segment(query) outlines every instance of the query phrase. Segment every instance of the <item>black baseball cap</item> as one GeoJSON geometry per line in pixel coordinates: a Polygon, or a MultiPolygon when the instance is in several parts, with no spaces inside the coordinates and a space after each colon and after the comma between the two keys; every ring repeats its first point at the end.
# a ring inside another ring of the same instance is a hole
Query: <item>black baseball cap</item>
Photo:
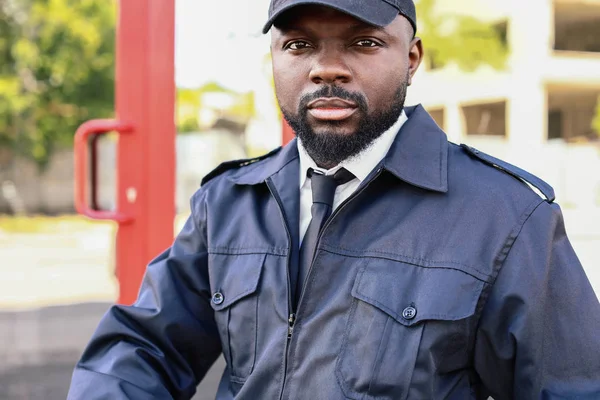
{"type": "Polygon", "coordinates": [[[388,25],[400,14],[407,18],[416,33],[417,28],[415,6],[413,0],[271,0],[269,11],[269,18],[263,29],[264,35],[268,32],[276,19],[284,12],[295,6],[313,4],[326,6],[348,14],[369,24],[381,27],[388,25]]]}

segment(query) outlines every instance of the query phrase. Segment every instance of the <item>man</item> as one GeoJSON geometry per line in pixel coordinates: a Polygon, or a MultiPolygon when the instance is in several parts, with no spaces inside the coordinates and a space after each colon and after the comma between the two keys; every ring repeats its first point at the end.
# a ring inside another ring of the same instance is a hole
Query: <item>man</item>
{"type": "Polygon", "coordinates": [[[462,399],[600,399],[600,305],[565,234],[561,212],[548,185],[524,171],[465,146],[452,145],[422,107],[404,108],[405,94],[424,53],[416,29],[414,5],[411,0],[273,0],[265,33],[271,28],[275,89],[283,113],[299,139],[261,158],[226,163],[207,176],[191,201],[192,215],[170,249],[150,263],[137,302],[131,307],[115,306],[105,315],[74,373],[69,399],[189,399],[208,369],[222,352],[227,364],[216,398],[221,399],[462,399]],[[539,188],[544,198],[532,191],[525,181],[539,188]]]}

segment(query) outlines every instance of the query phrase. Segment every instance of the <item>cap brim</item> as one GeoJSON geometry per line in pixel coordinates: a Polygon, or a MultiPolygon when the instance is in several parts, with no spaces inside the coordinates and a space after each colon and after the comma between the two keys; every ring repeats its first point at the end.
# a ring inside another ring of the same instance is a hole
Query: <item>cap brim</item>
{"type": "Polygon", "coordinates": [[[360,10],[356,10],[357,6],[352,6],[353,2],[334,0],[293,0],[280,9],[269,18],[262,31],[264,35],[269,31],[277,18],[283,13],[294,7],[301,5],[320,5],[332,8],[339,11],[350,15],[357,19],[374,26],[383,27],[391,23],[399,14],[399,10],[384,1],[377,2],[371,1],[363,1],[360,7],[360,10]]]}

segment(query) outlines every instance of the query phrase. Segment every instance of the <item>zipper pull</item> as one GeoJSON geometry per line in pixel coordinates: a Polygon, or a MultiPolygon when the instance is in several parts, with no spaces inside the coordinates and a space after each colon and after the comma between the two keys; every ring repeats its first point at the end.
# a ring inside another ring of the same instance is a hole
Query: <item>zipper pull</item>
{"type": "Polygon", "coordinates": [[[295,317],[296,317],[294,313],[292,313],[289,315],[288,322],[288,340],[291,339],[293,331],[295,321],[295,317]]]}

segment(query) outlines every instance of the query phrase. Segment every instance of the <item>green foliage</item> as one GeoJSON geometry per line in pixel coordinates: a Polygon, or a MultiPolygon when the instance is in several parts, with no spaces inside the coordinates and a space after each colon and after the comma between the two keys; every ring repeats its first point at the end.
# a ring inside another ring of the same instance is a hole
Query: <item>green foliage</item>
{"type": "Polygon", "coordinates": [[[489,23],[481,21],[469,16],[441,14],[436,12],[436,0],[420,0],[416,5],[417,9],[419,36],[423,40],[426,56],[430,68],[440,68],[453,61],[462,69],[466,71],[472,71],[482,64],[491,66],[497,69],[503,69],[509,52],[506,35],[506,23],[489,23]]]}
{"type": "Polygon", "coordinates": [[[182,88],[178,88],[176,96],[177,107],[176,108],[177,112],[176,123],[178,133],[196,132],[199,131],[198,119],[198,114],[201,105],[200,96],[197,89],[182,88]]]}
{"type": "Polygon", "coordinates": [[[202,107],[202,95],[205,93],[218,93],[235,94],[232,91],[219,85],[217,82],[209,82],[198,88],[177,88],[177,132],[181,133],[196,132],[200,130],[198,122],[198,115],[202,107]]]}
{"type": "Polygon", "coordinates": [[[233,120],[246,122],[256,114],[254,96],[254,92],[242,93],[238,93],[223,87],[215,82],[209,82],[198,88],[193,89],[187,88],[177,88],[177,133],[195,132],[199,131],[198,116],[203,107],[207,107],[202,102],[203,95],[210,93],[223,93],[231,96],[234,100],[231,106],[221,111],[222,116],[231,118],[233,120]]]}
{"type": "Polygon", "coordinates": [[[115,0],[2,0],[0,4],[0,146],[11,148],[14,154],[32,158],[43,170],[56,147],[71,146],[74,133],[80,123],[90,118],[107,117],[113,115],[114,82],[115,0]]]}

